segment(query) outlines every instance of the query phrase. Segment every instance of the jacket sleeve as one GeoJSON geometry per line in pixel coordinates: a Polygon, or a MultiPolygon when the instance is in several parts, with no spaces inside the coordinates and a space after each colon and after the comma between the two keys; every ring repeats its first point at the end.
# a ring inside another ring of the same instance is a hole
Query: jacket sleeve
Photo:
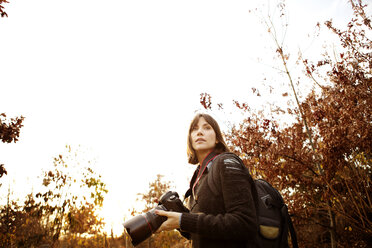
{"type": "Polygon", "coordinates": [[[225,206],[225,213],[216,215],[202,213],[198,214],[194,213],[186,213],[182,214],[181,223],[181,230],[186,232],[195,233],[210,238],[222,239],[227,240],[231,239],[236,240],[254,240],[257,234],[257,221],[255,204],[254,203],[251,188],[252,187],[250,177],[247,173],[247,171],[240,161],[233,157],[233,155],[228,154],[217,157],[214,166],[218,166],[216,170],[219,174],[221,185],[223,201],[225,206]]]}

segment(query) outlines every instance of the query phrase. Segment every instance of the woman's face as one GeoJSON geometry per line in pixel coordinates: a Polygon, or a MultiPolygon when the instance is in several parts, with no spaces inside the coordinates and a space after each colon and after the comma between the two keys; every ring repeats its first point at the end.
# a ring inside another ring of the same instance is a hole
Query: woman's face
{"type": "Polygon", "coordinates": [[[199,152],[203,152],[210,151],[214,149],[217,143],[216,136],[216,134],[214,130],[210,124],[209,125],[203,117],[201,117],[198,122],[193,128],[191,131],[191,136],[192,146],[194,150],[198,153],[199,152]]]}

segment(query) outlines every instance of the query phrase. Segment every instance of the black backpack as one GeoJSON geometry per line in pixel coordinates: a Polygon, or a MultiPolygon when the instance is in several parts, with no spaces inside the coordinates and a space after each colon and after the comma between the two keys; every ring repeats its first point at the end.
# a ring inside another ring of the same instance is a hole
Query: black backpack
{"type": "MultiPolygon", "coordinates": [[[[255,192],[251,192],[258,195],[255,197],[258,217],[259,233],[257,241],[260,248],[288,248],[288,231],[291,235],[292,245],[293,248],[298,248],[296,232],[295,232],[292,221],[289,215],[287,207],[280,193],[266,181],[262,179],[257,179],[253,180],[248,170],[244,165],[243,161],[236,155],[231,152],[232,158],[228,161],[234,160],[242,166],[253,183],[255,192]]],[[[218,195],[220,194],[218,189],[219,179],[217,173],[213,173],[213,166],[209,167],[213,161],[208,164],[208,185],[213,193],[213,194],[218,195]]]]}

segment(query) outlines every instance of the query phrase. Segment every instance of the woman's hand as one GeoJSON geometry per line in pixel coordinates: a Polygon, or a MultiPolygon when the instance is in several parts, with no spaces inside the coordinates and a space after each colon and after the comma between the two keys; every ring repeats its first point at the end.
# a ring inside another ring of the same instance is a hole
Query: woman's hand
{"type": "Polygon", "coordinates": [[[159,210],[155,210],[155,214],[162,216],[166,216],[168,219],[164,222],[162,224],[156,232],[167,231],[180,228],[180,221],[181,213],[176,212],[159,210]]]}

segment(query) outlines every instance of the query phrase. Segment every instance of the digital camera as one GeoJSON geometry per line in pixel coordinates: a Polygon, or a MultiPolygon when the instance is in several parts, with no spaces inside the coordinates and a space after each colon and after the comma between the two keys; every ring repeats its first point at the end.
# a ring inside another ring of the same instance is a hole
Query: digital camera
{"type": "Polygon", "coordinates": [[[126,231],[129,236],[130,236],[132,244],[135,246],[139,244],[148,238],[160,227],[163,222],[167,220],[167,217],[155,214],[155,210],[159,210],[179,212],[190,212],[183,204],[179,197],[178,193],[173,191],[169,191],[162,195],[157,206],[149,211],[143,214],[134,217],[123,224],[126,231]]]}

